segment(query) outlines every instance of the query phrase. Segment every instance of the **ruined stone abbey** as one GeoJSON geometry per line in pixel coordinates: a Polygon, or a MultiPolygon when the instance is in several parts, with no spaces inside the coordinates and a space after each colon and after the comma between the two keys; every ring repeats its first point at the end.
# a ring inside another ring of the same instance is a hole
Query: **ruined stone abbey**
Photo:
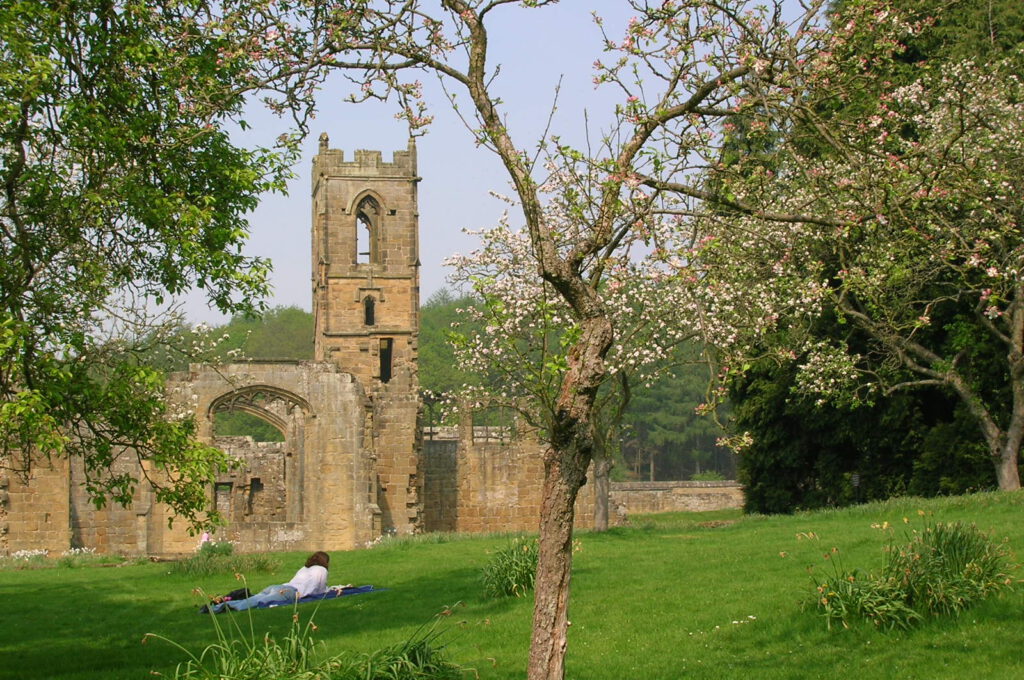
{"type": "MultiPolygon", "coordinates": [[[[168,379],[168,397],[195,414],[203,438],[236,457],[242,464],[215,482],[210,499],[228,520],[215,537],[234,541],[240,551],[285,550],[344,550],[362,546],[385,534],[430,531],[536,530],[543,470],[538,441],[525,431],[512,441],[488,428],[474,428],[470,421],[448,430],[423,429],[417,371],[419,284],[416,147],[411,143],[387,162],[378,151],[360,150],[349,160],[322,135],[312,169],[312,295],[315,324],[315,361],[241,362],[214,367],[195,364],[168,379]],[[283,434],[284,442],[255,442],[249,437],[215,437],[212,423],[218,411],[241,410],[269,422],[283,434]]],[[[154,500],[152,491],[141,484],[130,507],[94,508],[84,493],[81,461],[57,460],[36,466],[28,480],[0,471],[0,555],[22,550],[62,551],[75,546],[129,554],[170,555],[192,552],[197,543],[180,521],[168,528],[168,509],[154,500]]],[[[589,524],[593,506],[592,485],[586,485],[577,506],[578,522],[589,524]]]]}

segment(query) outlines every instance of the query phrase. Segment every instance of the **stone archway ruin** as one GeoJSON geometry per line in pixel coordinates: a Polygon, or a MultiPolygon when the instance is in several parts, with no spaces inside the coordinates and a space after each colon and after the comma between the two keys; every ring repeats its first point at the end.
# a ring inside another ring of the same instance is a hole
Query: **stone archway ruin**
{"type": "MultiPolygon", "coordinates": [[[[342,550],[364,546],[383,535],[431,531],[518,531],[535,529],[542,471],[538,440],[529,436],[495,440],[466,423],[456,429],[431,427],[426,437],[420,428],[423,411],[417,375],[419,319],[418,181],[414,143],[385,162],[379,151],[357,150],[350,161],[322,135],[312,174],[312,310],[314,318],[314,361],[253,361],[216,366],[194,365],[168,378],[168,399],[197,419],[199,438],[227,451],[242,463],[219,477],[210,490],[211,500],[228,520],[216,537],[232,540],[240,552],[279,550],[342,550]],[[249,437],[217,437],[214,428],[215,415],[234,409],[264,420],[283,434],[284,442],[257,442],[249,437]],[[359,259],[359,229],[368,231],[370,257],[359,259]]],[[[28,484],[0,474],[0,554],[21,549],[63,550],[76,545],[125,554],[172,555],[193,552],[198,540],[179,522],[168,528],[169,511],[141,484],[130,507],[93,508],[82,489],[81,461],[58,460],[36,467],[28,484]]],[[[580,503],[593,505],[591,490],[585,486],[580,503]]],[[[580,524],[588,524],[588,511],[578,508],[580,524]]]]}

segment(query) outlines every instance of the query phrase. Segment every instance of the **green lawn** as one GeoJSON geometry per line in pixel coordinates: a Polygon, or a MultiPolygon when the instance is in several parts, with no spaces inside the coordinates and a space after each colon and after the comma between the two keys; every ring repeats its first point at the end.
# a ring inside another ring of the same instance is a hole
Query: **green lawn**
{"type": "MultiPolygon", "coordinates": [[[[779,517],[743,517],[734,512],[662,515],[634,518],[633,526],[599,534],[581,533],[575,563],[567,677],[580,680],[712,678],[781,679],[805,678],[908,679],[958,678],[967,673],[990,680],[1024,677],[1024,658],[1019,645],[1024,625],[1024,585],[953,620],[931,621],[908,634],[885,634],[865,626],[828,632],[822,618],[802,607],[812,593],[808,567],[825,568],[824,554],[836,546],[845,566],[874,569],[881,566],[886,533],[870,525],[889,521],[897,532],[931,521],[965,520],[1008,540],[1016,558],[1024,545],[1024,491],[933,500],[907,499],[843,510],[779,517]]],[[[210,618],[196,613],[195,586],[216,594],[238,587],[231,574],[198,579],[170,573],[166,563],[127,566],[0,571],[0,679],[103,679],[152,677],[151,670],[172,676],[182,652],[157,639],[140,644],[145,633],[158,633],[197,651],[214,640],[210,618]]],[[[319,639],[332,654],[346,649],[370,651],[405,639],[446,605],[464,603],[446,621],[451,659],[476,670],[482,680],[523,678],[531,613],[530,599],[485,600],[479,581],[479,570],[508,538],[490,537],[421,540],[332,556],[331,583],[374,584],[389,590],[300,607],[303,618],[315,613],[319,639]]],[[[291,608],[255,611],[250,619],[257,633],[283,634],[291,622],[291,608]]],[[[254,587],[288,579],[305,555],[281,554],[279,570],[252,577],[254,587]]],[[[248,627],[250,617],[235,613],[236,620],[248,627]]]]}

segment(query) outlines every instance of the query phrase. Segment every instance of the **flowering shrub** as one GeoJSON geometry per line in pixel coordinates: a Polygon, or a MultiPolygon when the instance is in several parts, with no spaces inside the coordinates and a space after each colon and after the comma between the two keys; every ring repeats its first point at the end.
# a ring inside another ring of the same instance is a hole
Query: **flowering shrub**
{"type": "Polygon", "coordinates": [[[15,552],[10,556],[14,560],[29,561],[35,558],[48,556],[49,551],[45,549],[40,549],[36,550],[20,550],[15,552]]]}

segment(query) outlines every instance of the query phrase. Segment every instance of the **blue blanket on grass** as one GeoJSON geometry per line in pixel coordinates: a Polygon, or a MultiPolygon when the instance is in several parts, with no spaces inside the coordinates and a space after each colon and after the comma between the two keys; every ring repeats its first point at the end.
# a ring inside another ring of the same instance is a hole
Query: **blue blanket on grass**
{"type": "MultiPolygon", "coordinates": [[[[361,586],[346,587],[342,591],[330,590],[322,594],[305,596],[297,600],[297,604],[301,604],[332,599],[339,597],[382,591],[387,589],[382,588],[378,588],[372,585],[365,585],[361,586]]],[[[292,603],[264,603],[256,606],[259,608],[269,608],[281,606],[292,606],[292,603]]]]}

